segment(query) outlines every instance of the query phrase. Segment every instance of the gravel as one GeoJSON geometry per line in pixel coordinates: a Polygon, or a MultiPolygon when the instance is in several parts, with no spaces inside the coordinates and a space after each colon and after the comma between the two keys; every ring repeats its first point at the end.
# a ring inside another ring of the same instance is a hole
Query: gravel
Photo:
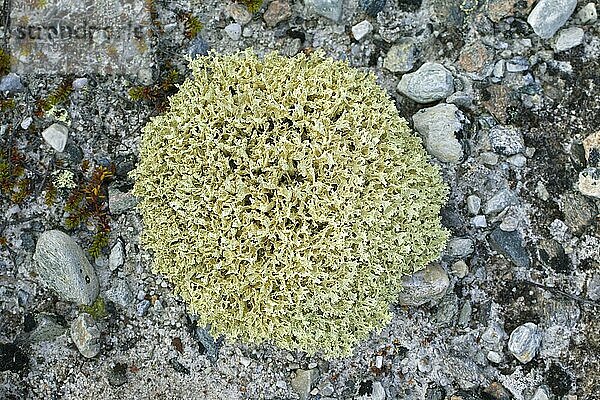
{"type": "MultiPolygon", "coordinates": [[[[0,396],[4,399],[67,399],[170,398],[235,399],[299,399],[291,384],[299,371],[311,371],[303,391],[310,400],[370,399],[384,394],[386,399],[540,400],[595,399],[600,381],[600,358],[597,351],[600,242],[597,220],[600,195],[600,161],[598,72],[600,65],[597,2],[491,0],[478,4],[434,0],[430,2],[370,0],[269,0],[258,10],[248,9],[249,2],[208,0],[200,2],[157,2],[153,23],[140,2],[140,20],[153,27],[149,58],[121,76],[85,71],[65,75],[46,67],[41,75],[14,68],[0,76],[0,182],[0,396]],[[319,51],[374,75],[407,121],[414,123],[427,148],[450,190],[440,219],[457,242],[425,271],[403,279],[403,292],[392,306],[390,323],[360,342],[350,356],[334,359],[279,349],[268,343],[250,345],[210,335],[210,327],[202,327],[168,281],[151,270],[153,256],[139,242],[143,230],[128,174],[136,165],[142,126],[169,106],[161,101],[175,90],[164,79],[175,76],[178,84],[190,74],[185,56],[200,57],[212,51],[229,53],[252,47],[261,56],[272,50],[289,55],[319,51]],[[113,162],[117,173],[100,186],[111,230],[106,245],[91,265],[87,255],[96,222],[93,218],[72,229],[65,230],[66,204],[73,191],[57,188],[54,200],[49,194],[56,172],[68,171],[81,189],[96,167],[113,162]],[[81,354],[67,330],[85,312],[95,317],[85,329],[101,342],[99,353],[90,359],[81,354]],[[69,236],[48,246],[40,238],[56,229],[69,236]],[[69,93],[46,112],[42,106],[62,87],[69,93]],[[97,289],[88,290],[84,274],[89,267],[99,279],[97,289]],[[37,260],[42,247],[57,258],[40,269],[37,260]],[[158,94],[157,98],[132,99],[132,89],[158,94]],[[55,123],[62,127],[48,140],[41,134],[55,123]],[[14,176],[3,174],[8,156],[14,176]],[[31,193],[19,202],[20,187],[31,193]],[[97,294],[104,300],[85,307],[97,294]],[[191,29],[195,19],[203,25],[199,31],[191,29]],[[22,168],[11,164],[22,158],[22,168]]],[[[75,65],[65,49],[53,54],[65,66],[75,65]]],[[[12,1],[11,21],[17,21],[18,2],[12,1]]],[[[18,61],[13,41],[3,47],[18,61]]]]}

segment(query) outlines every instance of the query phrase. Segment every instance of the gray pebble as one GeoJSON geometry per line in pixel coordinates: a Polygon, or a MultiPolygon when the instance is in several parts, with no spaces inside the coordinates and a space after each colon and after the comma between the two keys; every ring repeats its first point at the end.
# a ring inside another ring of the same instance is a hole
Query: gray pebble
{"type": "MultiPolygon", "coordinates": [[[[351,30],[352,30],[353,37],[358,41],[360,41],[373,30],[373,26],[368,20],[364,20],[354,25],[351,30]]],[[[385,60],[384,62],[384,67],[385,65],[385,60]]]]}
{"type": "Polygon", "coordinates": [[[486,217],[483,215],[479,215],[474,217],[471,219],[471,224],[476,228],[485,228],[488,226],[486,217]]]}
{"type": "Polygon", "coordinates": [[[517,199],[514,193],[508,189],[502,189],[493,195],[486,203],[484,210],[484,214],[489,215],[498,213],[502,211],[507,207],[516,203],[517,199]]]}
{"type": "Polygon", "coordinates": [[[400,82],[396,88],[399,92],[418,103],[424,104],[444,99],[454,92],[454,84],[452,74],[444,67],[440,64],[436,63],[426,62],[415,72],[403,75],[400,82]]]}
{"type": "Polygon", "coordinates": [[[9,73],[0,80],[0,92],[4,92],[15,93],[19,92],[23,90],[23,86],[20,79],[19,75],[13,73],[9,73]]]}
{"type": "Polygon", "coordinates": [[[518,327],[511,333],[508,343],[508,350],[522,363],[527,363],[534,358],[541,344],[541,335],[536,324],[528,322],[518,327]]]}
{"type": "Polygon", "coordinates": [[[136,309],[136,314],[141,317],[144,316],[150,307],[151,306],[151,302],[148,300],[143,300],[137,304],[136,309]]]}
{"type": "Polygon", "coordinates": [[[574,11],[577,4],[577,0],[540,0],[529,14],[527,21],[537,35],[544,39],[547,39],[553,36],[566,22],[574,11]]]}
{"type": "Polygon", "coordinates": [[[584,35],[583,29],[579,27],[572,27],[561,30],[559,33],[554,47],[556,52],[560,52],[568,50],[582,44],[584,35]]]}
{"type": "Polygon", "coordinates": [[[51,230],[43,233],[38,240],[34,256],[37,266],[36,270],[41,279],[64,299],[81,304],[91,305],[97,297],[99,290],[99,284],[95,271],[87,259],[83,251],[71,237],[58,230],[51,230]]]}
{"type": "Polygon", "coordinates": [[[312,386],[318,379],[319,375],[318,369],[314,368],[313,369],[305,370],[300,369],[296,370],[294,375],[291,380],[291,386],[293,391],[299,396],[300,400],[307,400],[310,394],[312,386]]]}
{"type": "Polygon", "coordinates": [[[43,313],[35,316],[36,327],[32,331],[27,333],[26,340],[29,342],[36,343],[40,342],[51,341],[62,334],[66,331],[66,327],[61,324],[56,316],[49,314],[43,313]]]}
{"type": "Polygon", "coordinates": [[[370,400],[385,400],[386,396],[384,387],[383,386],[380,382],[373,382],[372,387],[372,392],[370,396],[370,400]]]}
{"type": "Polygon", "coordinates": [[[445,270],[440,265],[432,264],[425,268],[403,278],[402,289],[398,298],[399,305],[412,306],[418,306],[426,303],[432,300],[440,299],[446,291],[449,285],[449,279],[445,270]]]}
{"type": "Polygon", "coordinates": [[[123,243],[119,238],[112,248],[110,253],[108,263],[109,261],[109,268],[113,271],[121,267],[124,263],[124,248],[123,243]]]}
{"type": "Polygon", "coordinates": [[[476,215],[479,213],[481,206],[481,200],[478,196],[474,195],[471,195],[467,197],[466,202],[468,210],[471,215],[476,215]]]}
{"type": "Polygon", "coordinates": [[[188,49],[188,54],[193,58],[200,56],[204,56],[208,55],[208,50],[209,52],[210,47],[206,41],[198,34],[191,42],[188,49]]]}
{"type": "Polygon", "coordinates": [[[531,400],[550,400],[551,396],[550,391],[545,385],[541,385],[543,386],[538,387],[531,400]]]}
{"type": "Polygon", "coordinates": [[[461,145],[456,137],[456,133],[462,129],[462,124],[458,115],[458,109],[455,105],[443,103],[432,107],[420,110],[413,116],[413,120],[415,128],[424,138],[425,146],[428,152],[442,162],[457,163],[463,158],[463,150],[461,145]]]}
{"type": "Polygon", "coordinates": [[[587,227],[594,221],[596,214],[596,208],[593,202],[589,201],[586,197],[577,192],[566,192],[560,198],[560,207],[564,217],[564,221],[574,234],[578,235],[584,232],[587,227]]]}
{"type": "Polygon", "coordinates": [[[86,313],[82,313],[75,319],[71,325],[71,338],[82,355],[87,358],[94,358],[100,351],[100,331],[92,316],[86,313]]]}
{"type": "Polygon", "coordinates": [[[337,22],[341,18],[343,6],[343,0],[305,0],[305,5],[309,11],[313,12],[337,22]]]}
{"type": "Polygon", "coordinates": [[[597,20],[597,11],[595,3],[589,3],[582,7],[577,14],[577,17],[582,24],[594,24],[597,20]]]}
{"type": "Polygon", "coordinates": [[[528,61],[526,58],[519,56],[513,58],[506,63],[506,70],[513,73],[526,71],[528,70],[530,66],[528,61]]]}
{"type": "Polygon", "coordinates": [[[238,23],[230,23],[232,24],[227,25],[224,29],[229,38],[235,41],[239,40],[241,37],[242,32],[242,28],[240,24],[238,23]]]}
{"type": "Polygon", "coordinates": [[[489,241],[492,248],[506,257],[516,265],[520,267],[529,267],[530,262],[528,253],[523,246],[523,243],[521,235],[518,231],[506,232],[499,228],[495,228],[489,236],[489,241]]]}
{"type": "Polygon", "coordinates": [[[416,49],[413,40],[405,38],[400,40],[400,41],[389,49],[383,63],[383,67],[391,72],[400,72],[402,73],[410,71],[413,67],[415,62],[415,53],[416,49]]]}
{"type": "Polygon", "coordinates": [[[524,139],[520,131],[511,126],[505,126],[497,125],[490,130],[489,137],[492,148],[496,153],[508,156],[516,154],[525,151],[524,139]]]}
{"type": "Polygon", "coordinates": [[[116,304],[123,308],[127,308],[131,305],[134,300],[133,294],[129,286],[126,281],[119,279],[111,281],[110,289],[108,289],[105,293],[106,298],[116,304]]]}
{"type": "Polygon", "coordinates": [[[474,249],[474,244],[472,239],[466,238],[451,238],[448,242],[446,250],[447,254],[452,257],[463,258],[468,256],[473,253],[474,249]]]}
{"type": "Polygon", "coordinates": [[[462,279],[463,278],[468,274],[468,267],[466,263],[462,260],[459,260],[452,264],[451,268],[451,272],[457,277],[462,279]]]}

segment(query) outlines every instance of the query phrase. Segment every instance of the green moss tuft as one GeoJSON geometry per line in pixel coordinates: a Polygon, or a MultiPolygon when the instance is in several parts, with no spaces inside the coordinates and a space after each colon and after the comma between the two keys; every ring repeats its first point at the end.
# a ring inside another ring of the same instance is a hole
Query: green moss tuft
{"type": "Polygon", "coordinates": [[[374,77],[317,53],[287,58],[271,53],[261,59],[249,51],[233,55],[212,55],[194,60],[190,65],[193,74],[170,99],[170,111],[153,119],[144,127],[138,168],[131,174],[135,179],[134,193],[142,199],[139,206],[144,222],[143,244],[154,252],[154,270],[168,278],[199,318],[199,324],[210,324],[214,333],[252,343],[269,341],[281,347],[314,353],[320,351],[329,357],[348,354],[354,345],[375,329],[380,329],[391,319],[389,306],[397,297],[403,275],[421,269],[437,258],[447,239],[447,233],[440,225],[439,212],[447,193],[437,168],[429,163],[421,142],[409,129],[385,91],[378,86],[374,77]]]}
{"type": "Polygon", "coordinates": [[[95,320],[99,320],[108,316],[104,299],[102,297],[98,296],[94,303],[89,306],[85,305],[80,306],[80,310],[91,315],[95,320]]]}

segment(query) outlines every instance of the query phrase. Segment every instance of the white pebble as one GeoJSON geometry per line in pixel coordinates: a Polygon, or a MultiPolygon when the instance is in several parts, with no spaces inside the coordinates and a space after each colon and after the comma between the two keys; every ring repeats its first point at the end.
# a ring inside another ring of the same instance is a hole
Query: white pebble
{"type": "Polygon", "coordinates": [[[357,24],[352,27],[352,33],[354,37],[358,42],[362,39],[372,31],[373,27],[371,23],[367,20],[365,20],[357,24]]]}

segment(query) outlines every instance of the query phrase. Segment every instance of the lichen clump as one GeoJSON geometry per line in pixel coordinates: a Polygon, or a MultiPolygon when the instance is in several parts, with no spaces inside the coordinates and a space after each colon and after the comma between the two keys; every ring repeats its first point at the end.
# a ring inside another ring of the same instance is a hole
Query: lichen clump
{"type": "Polygon", "coordinates": [[[269,341],[281,347],[332,356],[347,355],[356,342],[390,321],[389,306],[398,295],[402,275],[418,270],[438,257],[448,235],[440,225],[439,212],[447,193],[437,168],[429,163],[419,138],[412,133],[383,89],[377,85],[374,77],[317,53],[287,58],[271,53],[260,59],[251,50],[233,55],[212,55],[191,61],[192,75],[170,99],[170,111],[151,120],[143,130],[139,166],[132,173],[144,223],[143,244],[154,251],[154,271],[166,276],[202,323],[211,326],[213,333],[250,343],[269,341]]]}

